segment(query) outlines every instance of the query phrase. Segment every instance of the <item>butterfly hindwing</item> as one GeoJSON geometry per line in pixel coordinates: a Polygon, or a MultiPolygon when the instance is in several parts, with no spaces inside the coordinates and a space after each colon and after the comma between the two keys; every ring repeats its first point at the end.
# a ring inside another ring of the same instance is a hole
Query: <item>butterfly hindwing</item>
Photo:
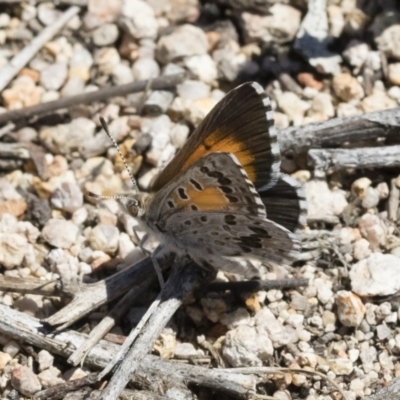
{"type": "Polygon", "coordinates": [[[173,215],[167,222],[166,228],[171,235],[181,240],[181,244],[192,258],[201,264],[207,264],[223,269],[224,262],[229,265],[228,261],[242,257],[252,259],[257,259],[263,262],[270,262],[282,264],[289,264],[298,257],[300,248],[299,243],[295,235],[283,227],[269,220],[243,214],[217,213],[199,213],[181,212],[173,215]]]}
{"type": "Polygon", "coordinates": [[[305,194],[301,183],[287,175],[282,174],[275,185],[267,190],[259,191],[260,196],[266,207],[268,218],[280,225],[281,225],[293,232],[297,229],[302,229],[306,226],[307,220],[307,208],[305,194]]]}
{"type": "Polygon", "coordinates": [[[249,82],[238,87],[229,92],[213,109],[206,117],[189,138],[186,143],[174,158],[161,173],[153,185],[152,190],[157,192],[181,172],[187,169],[196,161],[207,154],[220,151],[234,154],[247,173],[248,178],[252,181],[257,190],[267,189],[275,184],[279,177],[280,165],[280,155],[276,132],[273,125],[272,111],[270,101],[260,85],[254,82],[249,82]]]}

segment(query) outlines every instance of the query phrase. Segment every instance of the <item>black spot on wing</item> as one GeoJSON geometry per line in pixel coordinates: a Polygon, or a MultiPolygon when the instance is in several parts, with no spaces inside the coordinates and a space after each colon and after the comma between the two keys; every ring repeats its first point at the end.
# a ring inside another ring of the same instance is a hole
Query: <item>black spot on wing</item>
{"type": "Polygon", "coordinates": [[[190,179],[190,183],[191,183],[193,187],[199,191],[203,190],[203,188],[200,184],[200,183],[193,179],[190,179]]]}
{"type": "Polygon", "coordinates": [[[232,203],[236,203],[240,200],[235,196],[229,195],[225,195],[226,198],[232,203]]]}
{"type": "Polygon", "coordinates": [[[238,242],[239,246],[243,245],[250,248],[257,248],[259,249],[263,247],[262,244],[262,239],[258,236],[242,236],[236,239],[238,242]]]}
{"type": "Polygon", "coordinates": [[[235,216],[231,214],[227,214],[226,216],[225,214],[224,220],[226,224],[231,225],[236,225],[236,218],[235,216]]]}
{"type": "Polygon", "coordinates": [[[202,222],[207,222],[207,217],[205,216],[201,216],[200,219],[202,222]]]}
{"type": "Polygon", "coordinates": [[[255,233],[257,235],[261,236],[262,238],[271,239],[272,237],[272,236],[266,229],[255,226],[249,226],[248,229],[249,229],[255,233]]]}
{"type": "Polygon", "coordinates": [[[226,186],[220,186],[221,191],[226,194],[232,193],[233,191],[230,187],[226,186]]]}
{"type": "Polygon", "coordinates": [[[206,174],[210,177],[219,179],[223,177],[225,175],[219,171],[211,171],[206,174]]]}
{"type": "Polygon", "coordinates": [[[184,189],[185,188],[180,188],[182,187],[178,188],[178,193],[181,199],[186,200],[188,199],[188,197],[184,189]]]}
{"type": "Polygon", "coordinates": [[[250,253],[252,252],[251,248],[248,247],[244,245],[240,244],[239,245],[239,246],[244,253],[250,253]]]}
{"type": "Polygon", "coordinates": [[[228,178],[223,176],[218,179],[218,183],[221,185],[228,185],[232,184],[232,181],[228,178]]]}

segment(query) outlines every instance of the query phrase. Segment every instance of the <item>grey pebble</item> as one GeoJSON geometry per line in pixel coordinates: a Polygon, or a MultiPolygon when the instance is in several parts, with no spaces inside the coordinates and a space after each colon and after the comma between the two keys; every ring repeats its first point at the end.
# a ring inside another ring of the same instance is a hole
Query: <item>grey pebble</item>
{"type": "Polygon", "coordinates": [[[68,68],[66,62],[56,62],[58,63],[51,64],[43,69],[42,70],[40,76],[40,84],[47,90],[57,90],[63,85],[67,78],[68,74],[68,68]]]}
{"type": "Polygon", "coordinates": [[[186,80],[177,86],[177,90],[179,97],[185,100],[194,100],[202,98],[206,98],[210,96],[210,86],[205,83],[193,80],[186,80]]]}
{"type": "Polygon", "coordinates": [[[42,232],[42,236],[45,241],[49,244],[53,246],[58,248],[67,249],[71,247],[76,241],[78,237],[79,233],[79,228],[70,221],[62,219],[50,219],[43,228],[42,232]]]}
{"type": "Polygon", "coordinates": [[[70,77],[64,86],[61,91],[61,96],[64,97],[68,97],[73,96],[78,94],[82,94],[82,93],[84,89],[85,85],[84,81],[80,78],[76,76],[72,76],[74,77],[70,77]]]}
{"type": "Polygon", "coordinates": [[[157,44],[156,56],[157,60],[164,64],[182,59],[183,58],[189,56],[206,54],[208,49],[208,41],[205,32],[201,29],[192,25],[186,24],[176,28],[172,32],[161,37],[157,44]]]}
{"type": "Polygon", "coordinates": [[[133,38],[137,39],[146,38],[156,38],[158,31],[158,24],[153,9],[146,2],[138,0],[124,1],[119,19],[119,20],[124,26],[133,38]]]}
{"type": "Polygon", "coordinates": [[[129,83],[133,81],[134,79],[132,70],[128,65],[121,63],[120,63],[113,69],[112,74],[113,81],[115,85],[120,85],[129,83]]]}
{"type": "Polygon", "coordinates": [[[99,224],[93,228],[90,234],[89,241],[92,248],[96,250],[100,250],[108,254],[113,254],[118,248],[119,230],[115,226],[106,224],[99,224]]]}
{"type": "Polygon", "coordinates": [[[118,27],[114,24],[108,23],[110,24],[104,24],[100,26],[93,31],[93,41],[95,45],[100,46],[106,46],[114,44],[118,38],[119,34],[119,32],[118,27]]]}
{"type": "Polygon", "coordinates": [[[71,213],[80,208],[83,204],[83,194],[80,188],[76,183],[68,182],[63,182],[59,188],[54,191],[51,197],[51,204],[56,208],[71,213]]]}
{"type": "Polygon", "coordinates": [[[144,114],[159,115],[165,113],[173,101],[174,95],[172,92],[168,91],[157,90],[152,92],[147,100],[145,101],[143,109],[144,114]]]}
{"type": "Polygon", "coordinates": [[[152,137],[149,133],[144,133],[140,135],[139,136],[133,146],[133,148],[139,156],[145,153],[146,153],[150,146],[152,142],[152,137]]]}
{"type": "Polygon", "coordinates": [[[135,80],[145,80],[155,78],[160,75],[160,68],[158,64],[154,59],[148,58],[139,58],[134,64],[132,68],[133,75],[135,80]]]}

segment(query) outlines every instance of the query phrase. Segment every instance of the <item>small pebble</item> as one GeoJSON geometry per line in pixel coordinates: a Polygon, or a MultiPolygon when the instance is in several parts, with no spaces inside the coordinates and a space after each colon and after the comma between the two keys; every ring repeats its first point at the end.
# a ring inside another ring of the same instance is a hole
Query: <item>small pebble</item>
{"type": "Polygon", "coordinates": [[[41,350],[38,354],[38,358],[39,368],[40,371],[43,371],[53,366],[54,358],[49,352],[45,350],[41,350]]]}
{"type": "Polygon", "coordinates": [[[109,23],[111,24],[104,24],[100,26],[93,31],[93,41],[95,45],[100,46],[106,46],[114,44],[118,38],[119,34],[118,27],[114,24],[109,23]]]}
{"type": "Polygon", "coordinates": [[[89,240],[91,247],[95,250],[101,250],[108,254],[112,254],[116,252],[118,248],[119,232],[115,226],[106,224],[100,224],[92,229],[89,240]]]}
{"type": "Polygon", "coordinates": [[[360,99],[364,97],[364,92],[362,87],[356,78],[352,77],[349,73],[342,73],[335,76],[333,80],[333,89],[336,95],[342,100],[347,102],[348,101],[356,99],[360,99]]]}
{"type": "Polygon", "coordinates": [[[12,386],[22,394],[29,397],[32,396],[42,388],[42,386],[38,378],[31,369],[25,366],[17,366],[12,370],[11,381],[12,386]]]}
{"type": "Polygon", "coordinates": [[[43,228],[42,233],[43,238],[46,242],[55,247],[66,249],[70,248],[76,241],[79,233],[78,229],[71,221],[67,221],[63,219],[50,219],[43,228]]]}
{"type": "Polygon", "coordinates": [[[385,296],[390,295],[396,292],[400,289],[400,258],[390,254],[372,253],[369,257],[360,261],[354,265],[350,271],[350,276],[352,291],[360,296],[385,296]]]}
{"type": "Polygon", "coordinates": [[[203,30],[192,25],[184,24],[174,29],[171,33],[161,36],[157,44],[156,54],[157,60],[166,65],[169,62],[173,62],[188,56],[202,55],[207,53],[208,43],[207,38],[203,30]]]}
{"type": "Polygon", "coordinates": [[[353,293],[348,291],[339,291],[336,296],[336,304],[338,308],[338,317],[341,323],[346,326],[351,327],[357,327],[361,322],[365,314],[365,307],[359,297],[353,293]]]}

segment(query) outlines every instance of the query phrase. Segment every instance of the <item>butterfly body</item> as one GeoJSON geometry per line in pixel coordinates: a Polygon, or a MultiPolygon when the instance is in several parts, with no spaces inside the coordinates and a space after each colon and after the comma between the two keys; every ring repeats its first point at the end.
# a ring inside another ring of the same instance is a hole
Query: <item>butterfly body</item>
{"type": "Polygon", "coordinates": [[[200,265],[246,274],[247,268],[243,260],[257,260],[267,263],[288,264],[298,256],[299,244],[296,236],[282,225],[293,229],[304,223],[305,204],[301,188],[290,178],[280,173],[280,156],[276,133],[274,129],[270,101],[257,83],[246,83],[228,93],[207,116],[175,157],[162,172],[153,184],[153,193],[145,199],[141,194],[127,198],[126,205],[130,213],[138,219],[144,230],[156,237],[165,249],[188,255],[200,265]],[[280,209],[280,202],[289,208],[287,213],[280,209]],[[269,207],[274,213],[269,215],[269,207]]]}

